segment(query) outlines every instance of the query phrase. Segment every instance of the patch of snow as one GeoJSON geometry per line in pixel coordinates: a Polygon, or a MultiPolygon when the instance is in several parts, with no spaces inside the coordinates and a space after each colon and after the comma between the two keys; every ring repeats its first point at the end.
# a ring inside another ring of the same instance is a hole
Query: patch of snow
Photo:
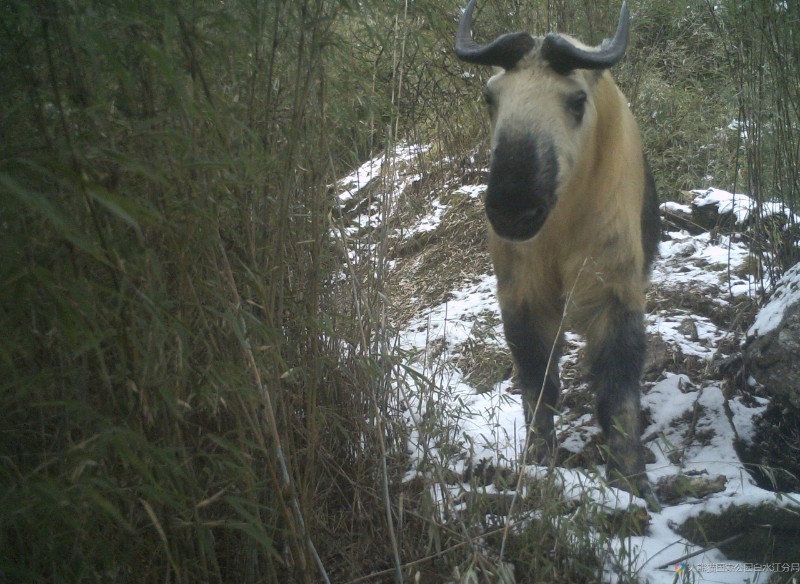
{"type": "Polygon", "coordinates": [[[472,198],[478,198],[484,193],[486,189],[486,185],[463,185],[455,190],[456,193],[463,193],[472,198]]]}
{"type": "MultiPolygon", "coordinates": [[[[684,376],[672,376],[657,384],[646,396],[642,402],[659,408],[656,412],[657,422],[644,431],[646,436],[654,431],[664,432],[671,445],[684,448],[683,461],[679,471],[726,476],[725,491],[666,508],[662,512],[653,514],[648,535],[631,538],[631,544],[640,550],[637,560],[639,576],[651,584],[672,583],[675,576],[675,569],[657,569],[660,565],[700,548],[687,542],[673,531],[673,526],[682,524],[702,512],[719,513],[732,504],[741,505],[777,504],[780,495],[759,488],[744,470],[734,447],[736,432],[729,422],[725,412],[725,398],[720,388],[712,385],[687,391],[681,385],[689,380],[684,376]],[[674,421],[686,418],[687,411],[697,418],[692,434],[702,437],[687,445],[674,421]]],[[[709,564],[721,564],[720,572],[713,574],[714,582],[742,582],[746,564],[728,559],[718,550],[711,550],[686,561],[688,568],[699,572],[709,564]]],[[[763,408],[742,408],[737,412],[739,438],[751,428],[753,418],[763,412],[763,408]]],[[[661,469],[648,465],[648,472],[652,479],[672,474],[677,470],[661,469]]]]}
{"type": "Polygon", "coordinates": [[[438,199],[432,202],[433,211],[429,214],[425,216],[414,225],[405,235],[408,237],[421,233],[433,231],[438,228],[445,212],[449,207],[441,204],[438,199]]]}
{"type": "MultiPolygon", "coordinates": [[[[554,468],[556,484],[560,486],[566,500],[571,502],[582,503],[590,500],[606,512],[621,511],[626,511],[635,506],[643,508],[646,506],[645,501],[627,492],[607,485],[603,479],[595,473],[590,473],[584,470],[560,468],[554,468]]],[[[538,479],[545,478],[550,471],[549,466],[529,465],[524,468],[525,473],[529,478],[538,479]]]]}
{"type": "Polygon", "coordinates": [[[382,171],[385,167],[387,174],[396,174],[393,170],[399,163],[407,163],[417,156],[429,151],[431,147],[427,145],[413,145],[401,144],[396,146],[393,152],[382,154],[364,163],[352,173],[337,181],[338,197],[341,202],[349,200],[360,190],[366,186],[373,180],[382,176],[382,171]]]}
{"type": "Polygon", "coordinates": [[[693,202],[696,207],[717,206],[719,214],[732,212],[736,218],[738,224],[744,223],[749,217],[750,211],[755,207],[755,203],[749,196],[741,194],[733,194],[723,190],[712,187],[704,190],[694,190],[690,192],[698,195],[693,202]]]}
{"type": "Polygon", "coordinates": [[[683,354],[696,356],[708,361],[713,357],[721,340],[727,336],[726,332],[722,331],[707,318],[689,313],[685,311],[661,311],[647,315],[646,320],[647,332],[661,337],[664,341],[673,346],[680,347],[683,354]],[[698,334],[695,339],[693,334],[688,336],[683,329],[690,328],[698,334]]]}
{"type": "MultiPolygon", "coordinates": [[[[690,191],[698,196],[693,200],[693,205],[698,207],[711,206],[717,206],[719,214],[732,213],[736,218],[736,224],[741,225],[746,223],[750,217],[751,213],[758,209],[758,203],[749,196],[742,194],[733,194],[724,190],[711,187],[712,188],[690,191]]],[[[777,201],[763,201],[761,205],[761,217],[768,217],[774,215],[786,215],[792,223],[800,223],[800,216],[791,213],[784,203],[777,201]]]]}
{"type": "Polygon", "coordinates": [[[585,414],[568,425],[564,425],[563,428],[559,428],[559,435],[560,447],[572,453],[580,453],[591,441],[593,436],[600,433],[600,429],[594,422],[593,416],[589,414],[585,414]]]}
{"type": "Polygon", "coordinates": [[[495,294],[495,277],[487,273],[478,281],[452,293],[451,299],[423,312],[410,323],[406,331],[400,335],[398,345],[402,349],[426,349],[434,340],[445,340],[451,346],[457,345],[467,339],[471,331],[474,318],[478,315],[488,311],[499,316],[499,308],[495,294]]]}
{"type": "Polygon", "coordinates": [[[757,397],[753,397],[757,405],[747,405],[741,396],[737,396],[728,401],[728,406],[731,413],[731,422],[740,440],[747,444],[751,444],[755,434],[755,419],[763,414],[769,403],[768,399],[757,397]]]}
{"type": "Polygon", "coordinates": [[[796,303],[800,302],[800,264],[797,264],[787,271],[780,279],[777,284],[774,292],[768,303],[760,310],[753,324],[748,331],[747,336],[751,338],[768,334],[776,328],[783,320],[789,307],[796,303]]]}
{"type": "Polygon", "coordinates": [[[693,209],[689,206],[675,202],[669,201],[661,204],[661,210],[669,211],[675,213],[690,215],[693,209]]]}
{"type": "Polygon", "coordinates": [[[710,294],[721,302],[725,302],[724,297],[733,297],[749,293],[756,288],[756,282],[750,278],[739,274],[739,269],[747,262],[750,252],[744,243],[735,239],[731,236],[721,235],[713,239],[708,232],[692,235],[683,230],[667,233],[668,240],[660,242],[659,257],[653,267],[651,280],[655,289],[704,291],[706,295],[710,294]]]}

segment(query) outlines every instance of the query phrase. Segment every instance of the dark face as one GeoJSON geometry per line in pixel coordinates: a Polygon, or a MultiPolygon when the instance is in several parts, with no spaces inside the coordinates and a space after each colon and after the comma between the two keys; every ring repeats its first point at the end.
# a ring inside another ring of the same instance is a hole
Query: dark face
{"type": "Polygon", "coordinates": [[[592,78],[581,72],[565,75],[557,74],[536,58],[521,61],[515,69],[499,73],[490,80],[485,93],[492,124],[492,159],[486,197],[486,212],[494,232],[502,239],[517,242],[533,239],[541,230],[558,200],[562,184],[568,183],[582,154],[588,130],[594,122],[595,112],[589,97],[592,78]]]}
{"type": "Polygon", "coordinates": [[[536,236],[544,224],[556,201],[556,183],[558,175],[558,164],[552,145],[539,143],[531,136],[512,137],[505,135],[500,135],[494,148],[486,197],[486,212],[492,227],[499,237],[512,241],[526,241],[536,236]]]}

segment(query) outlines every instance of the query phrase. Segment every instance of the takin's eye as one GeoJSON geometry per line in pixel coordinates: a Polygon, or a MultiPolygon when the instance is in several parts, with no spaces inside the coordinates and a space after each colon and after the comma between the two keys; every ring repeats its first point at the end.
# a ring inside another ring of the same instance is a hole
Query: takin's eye
{"type": "Polygon", "coordinates": [[[581,90],[567,97],[567,109],[574,117],[579,124],[582,120],[585,112],[588,97],[585,91],[581,90]]]}

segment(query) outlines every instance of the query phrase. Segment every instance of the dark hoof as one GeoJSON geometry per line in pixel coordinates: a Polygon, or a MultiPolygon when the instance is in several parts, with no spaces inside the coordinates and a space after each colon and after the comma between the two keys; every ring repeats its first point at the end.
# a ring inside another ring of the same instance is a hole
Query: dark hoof
{"type": "Polygon", "coordinates": [[[645,500],[648,510],[655,512],[660,512],[662,507],[645,474],[641,473],[635,476],[622,476],[616,471],[612,471],[608,477],[608,482],[610,486],[621,489],[645,500]]]}
{"type": "Polygon", "coordinates": [[[525,464],[530,465],[535,465],[548,466],[553,458],[552,439],[550,441],[538,438],[532,438],[525,455],[525,464]]]}

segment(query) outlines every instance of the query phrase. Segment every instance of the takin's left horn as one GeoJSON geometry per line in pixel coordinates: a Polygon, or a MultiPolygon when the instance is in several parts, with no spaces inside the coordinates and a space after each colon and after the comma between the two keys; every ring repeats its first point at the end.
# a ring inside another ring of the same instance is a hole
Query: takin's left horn
{"type": "Polygon", "coordinates": [[[461,60],[471,63],[483,65],[497,66],[507,69],[513,68],[521,58],[535,46],[536,40],[528,33],[524,32],[508,33],[498,37],[488,45],[481,45],[474,41],[471,31],[472,23],[472,15],[477,0],[470,0],[460,20],[455,42],[455,52],[461,60]]]}

